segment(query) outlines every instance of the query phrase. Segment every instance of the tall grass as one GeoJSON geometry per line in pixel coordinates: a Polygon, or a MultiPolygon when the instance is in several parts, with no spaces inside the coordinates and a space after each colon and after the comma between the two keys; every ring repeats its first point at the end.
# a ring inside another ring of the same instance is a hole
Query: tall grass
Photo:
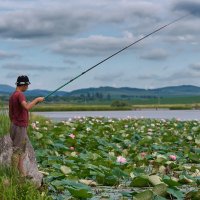
{"type": "Polygon", "coordinates": [[[9,133],[10,121],[8,115],[8,111],[5,109],[4,109],[3,105],[0,105],[0,137],[1,137],[9,133]]]}
{"type": "Polygon", "coordinates": [[[13,199],[20,200],[35,200],[50,200],[51,198],[47,196],[46,192],[44,191],[39,191],[31,181],[24,178],[19,175],[18,171],[17,171],[12,168],[0,166],[0,199],[11,200],[15,200],[13,199]]]}

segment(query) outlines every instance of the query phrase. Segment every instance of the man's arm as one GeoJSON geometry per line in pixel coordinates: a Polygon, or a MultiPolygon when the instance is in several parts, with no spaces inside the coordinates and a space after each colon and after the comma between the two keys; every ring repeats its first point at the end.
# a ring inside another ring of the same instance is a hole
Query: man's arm
{"type": "Polygon", "coordinates": [[[27,110],[29,110],[33,107],[38,103],[44,101],[44,97],[37,97],[39,98],[35,98],[32,102],[28,103],[26,101],[22,101],[21,105],[27,110]]]}

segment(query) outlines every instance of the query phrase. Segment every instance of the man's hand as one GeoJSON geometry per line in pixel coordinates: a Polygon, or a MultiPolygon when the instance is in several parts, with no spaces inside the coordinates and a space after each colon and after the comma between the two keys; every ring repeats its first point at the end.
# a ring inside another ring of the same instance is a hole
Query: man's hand
{"type": "Polygon", "coordinates": [[[37,97],[36,99],[37,103],[43,102],[45,99],[44,97],[37,97]]]}

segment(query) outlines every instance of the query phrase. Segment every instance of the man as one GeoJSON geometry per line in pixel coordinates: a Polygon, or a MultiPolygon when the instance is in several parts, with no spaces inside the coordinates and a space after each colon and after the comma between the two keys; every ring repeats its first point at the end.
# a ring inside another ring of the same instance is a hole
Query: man
{"type": "Polygon", "coordinates": [[[27,133],[27,129],[29,121],[29,116],[28,111],[34,106],[38,103],[44,101],[44,98],[42,97],[35,98],[32,102],[28,103],[24,94],[22,93],[25,92],[28,88],[29,83],[30,85],[29,79],[27,76],[23,75],[17,78],[16,87],[17,85],[16,89],[10,97],[9,102],[9,115],[11,123],[10,135],[13,142],[13,156],[12,160],[14,165],[18,168],[19,171],[22,176],[26,176],[25,172],[23,168],[23,161],[25,157],[25,153],[27,142],[29,142],[29,139],[27,133]]]}

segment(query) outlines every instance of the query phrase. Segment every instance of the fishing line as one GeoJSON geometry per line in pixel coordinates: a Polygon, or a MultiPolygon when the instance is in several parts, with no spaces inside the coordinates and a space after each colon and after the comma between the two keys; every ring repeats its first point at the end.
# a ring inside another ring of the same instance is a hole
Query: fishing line
{"type": "Polygon", "coordinates": [[[126,46],[120,50],[111,55],[106,58],[102,60],[98,63],[84,71],[80,74],[73,78],[69,81],[65,83],[53,91],[48,94],[48,95],[44,97],[46,99],[53,94],[70,83],[77,79],[83,75],[96,67],[106,61],[118,54],[132,46],[137,43],[138,43],[146,38],[163,29],[178,21],[179,21],[188,16],[189,15],[185,15],[185,16],[180,17],[161,27],[155,30],[139,39],[135,41],[127,46],[126,46]]]}

